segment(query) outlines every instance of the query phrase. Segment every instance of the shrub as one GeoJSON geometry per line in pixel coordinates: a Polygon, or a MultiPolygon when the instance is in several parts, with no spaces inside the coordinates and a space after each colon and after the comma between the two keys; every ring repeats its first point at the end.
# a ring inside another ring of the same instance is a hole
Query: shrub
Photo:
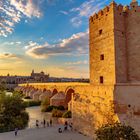
{"type": "Polygon", "coordinates": [[[0,82],[0,91],[2,92],[6,90],[6,85],[7,87],[6,82],[2,81],[1,81],[0,82]]]}
{"type": "Polygon", "coordinates": [[[30,96],[26,96],[26,97],[23,98],[25,99],[31,99],[31,97],[30,96]]]}
{"type": "Polygon", "coordinates": [[[24,101],[25,106],[27,107],[40,106],[41,105],[41,101],[36,101],[30,100],[32,101],[24,101]]]}
{"type": "Polygon", "coordinates": [[[62,106],[57,106],[59,107],[55,106],[51,105],[51,106],[44,107],[44,109],[42,106],[42,112],[52,112],[53,109],[61,110],[62,111],[66,109],[62,106]]]}
{"type": "Polygon", "coordinates": [[[65,111],[63,110],[65,110],[64,106],[61,105],[56,108],[59,110],[65,111]]]}
{"type": "Polygon", "coordinates": [[[55,106],[49,106],[42,112],[52,112],[53,109],[57,109],[57,107],[55,106]]]}
{"type": "Polygon", "coordinates": [[[52,117],[62,117],[63,113],[62,111],[55,109],[53,109],[52,112],[52,117]]]}
{"type": "Polygon", "coordinates": [[[50,112],[48,111],[47,110],[47,109],[50,103],[50,101],[48,97],[44,97],[46,98],[42,101],[41,106],[42,113],[43,112],[50,112]]]}
{"type": "Polygon", "coordinates": [[[124,140],[140,140],[140,139],[134,130],[131,126],[127,126],[120,123],[116,123],[112,124],[108,124],[103,126],[97,130],[96,131],[97,139],[95,140],[121,140],[119,139],[124,140]]]}
{"type": "Polygon", "coordinates": [[[71,118],[72,116],[72,115],[71,111],[67,111],[63,113],[62,117],[65,118],[71,118]]]}

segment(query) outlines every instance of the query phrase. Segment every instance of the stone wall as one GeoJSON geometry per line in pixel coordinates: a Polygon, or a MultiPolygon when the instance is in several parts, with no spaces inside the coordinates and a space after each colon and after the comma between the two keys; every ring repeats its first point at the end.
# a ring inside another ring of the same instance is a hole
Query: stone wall
{"type": "Polygon", "coordinates": [[[116,82],[119,83],[129,83],[136,82],[140,81],[140,59],[139,55],[140,49],[140,35],[139,37],[140,29],[140,6],[138,6],[138,2],[132,2],[130,7],[126,6],[125,8],[124,6],[115,4],[117,6],[114,6],[114,26],[115,50],[115,56],[116,76],[116,82]]]}
{"type": "Polygon", "coordinates": [[[115,82],[115,57],[114,38],[114,15],[113,17],[114,11],[114,3],[110,3],[112,4],[108,7],[105,7],[105,9],[98,12],[98,14],[94,14],[96,15],[90,17],[89,29],[90,35],[90,80],[91,84],[98,85],[100,84],[100,77],[102,76],[105,84],[114,84],[115,82]],[[100,57],[103,57],[103,60],[101,60],[102,58],[100,57]]]}
{"type": "Polygon", "coordinates": [[[135,2],[131,4],[131,8],[128,12],[128,13],[126,17],[127,40],[128,57],[128,67],[129,81],[131,82],[135,82],[140,81],[140,7],[137,2],[135,2]]]}
{"type": "MultiPolygon", "coordinates": [[[[53,92],[54,89],[58,91],[59,92],[60,91],[65,92],[65,94],[70,90],[68,89],[73,89],[73,95],[71,103],[71,108],[73,121],[74,129],[86,135],[91,136],[93,137],[94,135],[95,128],[99,127],[100,126],[104,123],[107,122],[107,118],[106,115],[109,114],[110,110],[110,104],[113,100],[113,96],[114,86],[103,86],[105,85],[99,86],[93,86],[89,84],[82,84],[84,83],[78,84],[70,83],[64,84],[66,83],[61,83],[41,84],[37,83],[39,84],[28,84],[28,86],[33,86],[34,87],[42,90],[45,88],[46,90],[50,90],[53,92]]],[[[26,84],[23,84],[19,86],[27,86],[26,84]]]]}
{"type": "Polygon", "coordinates": [[[121,122],[129,125],[135,128],[135,129],[138,133],[140,136],[140,84],[119,84],[121,85],[116,85],[115,87],[114,100],[116,104],[115,105],[117,110],[116,112],[120,121],[121,122]]]}
{"type": "Polygon", "coordinates": [[[114,90],[113,86],[94,86],[91,86],[83,88],[83,91],[79,89],[76,90],[79,94],[75,96],[72,102],[73,107],[72,108],[73,120],[74,128],[82,133],[92,137],[94,137],[94,135],[95,129],[102,125],[103,123],[107,122],[107,118],[110,111],[110,104],[113,99],[113,94],[112,94],[114,90]],[[79,97],[76,97],[77,96],[79,97]]]}
{"type": "Polygon", "coordinates": [[[19,86],[31,86],[35,88],[37,88],[42,90],[47,89],[45,90],[50,90],[52,93],[55,89],[56,90],[59,92],[64,91],[62,92],[68,93],[66,92],[70,89],[75,89],[77,87],[88,86],[91,84],[87,83],[79,83],[73,82],[70,82],[66,83],[33,83],[23,84],[19,84],[19,86]]]}
{"type": "Polygon", "coordinates": [[[130,7],[126,6],[118,5],[114,2],[113,2],[107,7],[90,17],[89,22],[89,29],[90,35],[89,33],[90,41],[90,80],[92,84],[96,85],[100,83],[100,76],[103,76],[104,80],[104,84],[125,83],[132,82],[136,82],[140,81],[140,59],[139,55],[140,49],[140,35],[139,37],[140,29],[140,6],[138,6],[138,2],[132,2],[130,7]],[[101,55],[104,55],[104,60],[101,60],[101,55]]]}
{"type": "Polygon", "coordinates": [[[54,90],[61,91],[65,93],[65,94],[71,89],[74,91],[72,95],[73,95],[71,103],[71,108],[73,121],[74,129],[75,129],[84,134],[92,137],[96,137],[94,133],[97,128],[106,123],[110,123],[114,121],[119,121],[123,123],[129,124],[136,129],[136,130],[140,135],[139,129],[140,131],[140,103],[139,105],[140,97],[140,84],[117,84],[116,86],[112,85],[104,86],[106,85],[97,86],[88,84],[78,83],[80,84],[68,83],[67,84],[63,83],[40,84],[38,84],[31,84],[29,85],[40,89],[45,89],[53,91],[54,90]]]}
{"type": "Polygon", "coordinates": [[[80,95],[75,99],[73,101],[73,111],[72,109],[73,115],[73,120],[75,128],[84,134],[94,137],[94,133],[95,129],[108,122],[118,121],[132,126],[134,128],[135,128],[136,132],[140,135],[140,103],[139,105],[140,97],[140,84],[132,85],[128,84],[130,85],[124,85],[108,86],[98,86],[90,87],[90,86],[85,88],[85,92],[79,91],[80,95]]]}
{"type": "Polygon", "coordinates": [[[118,7],[117,4],[114,6],[114,38],[115,42],[114,40],[115,54],[115,65],[116,79],[116,83],[126,83],[128,80],[127,73],[128,75],[127,68],[128,70],[127,62],[127,58],[126,41],[126,29],[125,22],[126,24],[125,17],[126,16],[123,9],[125,8],[121,5],[118,5],[118,7]]]}

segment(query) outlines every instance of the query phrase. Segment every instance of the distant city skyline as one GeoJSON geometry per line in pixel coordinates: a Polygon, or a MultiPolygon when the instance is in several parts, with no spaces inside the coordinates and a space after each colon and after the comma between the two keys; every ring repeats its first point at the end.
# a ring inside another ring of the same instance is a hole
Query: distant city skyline
{"type": "MultiPolygon", "coordinates": [[[[109,4],[112,0],[46,0],[6,0],[8,1],[2,0],[0,3],[0,11],[1,9],[0,18],[0,75],[7,75],[8,73],[11,75],[29,75],[33,68],[38,72],[43,71],[49,73],[51,76],[58,77],[89,78],[89,63],[88,59],[89,55],[88,38],[88,20],[89,16],[96,12],[100,9],[109,4]]],[[[116,3],[129,4],[132,0],[116,0],[116,3]]]]}

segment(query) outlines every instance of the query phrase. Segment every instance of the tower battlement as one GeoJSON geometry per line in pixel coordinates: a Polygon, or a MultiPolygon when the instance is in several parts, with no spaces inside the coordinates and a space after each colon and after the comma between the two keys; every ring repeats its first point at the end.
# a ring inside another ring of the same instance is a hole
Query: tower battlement
{"type": "Polygon", "coordinates": [[[137,1],[133,0],[128,7],[128,5],[123,6],[123,5],[115,3],[114,1],[110,3],[110,5],[105,7],[105,8],[98,11],[98,13],[95,13],[92,17],[91,15],[89,19],[91,23],[92,22],[95,22],[101,19],[102,18],[106,17],[107,15],[111,13],[115,10],[116,11],[118,11],[118,14],[122,15],[124,12],[126,16],[126,12],[128,14],[137,13],[135,12],[140,12],[140,6],[139,6],[137,1]]]}

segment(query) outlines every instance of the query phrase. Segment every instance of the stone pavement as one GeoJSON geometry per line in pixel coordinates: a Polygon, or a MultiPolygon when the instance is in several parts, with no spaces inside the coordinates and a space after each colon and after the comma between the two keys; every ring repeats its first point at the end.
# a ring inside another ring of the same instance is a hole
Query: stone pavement
{"type": "Polygon", "coordinates": [[[73,132],[69,131],[61,133],[61,134],[57,132],[58,127],[49,127],[47,128],[40,128],[20,130],[18,134],[19,135],[15,137],[14,134],[14,132],[0,133],[0,140],[91,140],[93,139],[86,136],[83,136],[83,135],[76,132],[73,132]]]}

